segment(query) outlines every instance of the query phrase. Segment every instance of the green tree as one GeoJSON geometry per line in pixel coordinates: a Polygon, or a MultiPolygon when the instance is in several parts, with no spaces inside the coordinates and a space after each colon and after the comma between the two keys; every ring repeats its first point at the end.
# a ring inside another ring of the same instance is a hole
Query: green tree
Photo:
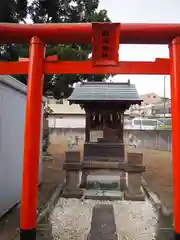
{"type": "MultiPolygon", "coordinates": [[[[0,17],[0,22],[6,22],[17,23],[22,22],[26,23],[27,14],[33,23],[67,23],[102,22],[106,22],[110,21],[107,15],[107,10],[102,10],[98,11],[99,0],[33,0],[28,4],[28,0],[1,0],[0,7],[2,14],[0,17]]],[[[64,75],[51,75],[45,76],[44,83],[44,95],[48,91],[52,91],[56,98],[65,97],[69,96],[72,90],[73,83],[88,79],[89,81],[96,80],[101,81],[107,78],[109,75],[64,75]]],[[[79,45],[75,44],[67,45],[62,45],[48,45],[46,51],[46,56],[57,54],[61,60],[87,60],[89,55],[91,52],[91,46],[87,44],[79,45]]],[[[6,45],[0,46],[0,60],[6,60],[10,61],[14,60],[18,60],[19,57],[28,57],[28,45],[10,44],[12,45],[6,45]]],[[[16,77],[26,84],[28,77],[16,75],[16,77]]]]}

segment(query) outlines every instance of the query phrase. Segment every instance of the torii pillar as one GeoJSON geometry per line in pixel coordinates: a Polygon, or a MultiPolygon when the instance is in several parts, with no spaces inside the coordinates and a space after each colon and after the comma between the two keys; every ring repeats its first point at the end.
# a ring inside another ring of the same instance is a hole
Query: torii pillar
{"type": "Polygon", "coordinates": [[[172,162],[173,170],[173,198],[174,204],[173,202],[174,208],[174,240],[180,240],[180,148],[179,144],[180,138],[180,37],[178,37],[173,40],[171,45],[169,46],[170,54],[170,64],[171,86],[171,97],[172,119],[172,158],[173,164],[172,162]]]}
{"type": "Polygon", "coordinates": [[[45,50],[44,43],[40,41],[37,37],[32,37],[30,45],[30,55],[29,59],[28,80],[27,98],[26,109],[25,131],[24,144],[24,149],[23,170],[22,193],[21,209],[20,230],[20,240],[36,240],[36,221],[37,213],[38,179],[38,174],[40,145],[41,109],[42,103],[43,81],[43,68],[44,54],[45,50]]]}

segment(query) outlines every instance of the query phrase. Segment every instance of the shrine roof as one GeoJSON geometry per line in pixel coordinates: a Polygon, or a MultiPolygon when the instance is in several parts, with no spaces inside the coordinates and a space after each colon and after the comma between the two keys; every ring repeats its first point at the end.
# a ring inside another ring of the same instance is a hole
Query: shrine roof
{"type": "Polygon", "coordinates": [[[74,90],[68,100],[72,103],[95,102],[93,101],[99,102],[103,101],[110,102],[130,102],[133,104],[140,103],[141,101],[135,85],[134,84],[130,84],[130,81],[126,82],[117,83],[111,82],[84,82],[80,84],[77,84],[74,90]]]}

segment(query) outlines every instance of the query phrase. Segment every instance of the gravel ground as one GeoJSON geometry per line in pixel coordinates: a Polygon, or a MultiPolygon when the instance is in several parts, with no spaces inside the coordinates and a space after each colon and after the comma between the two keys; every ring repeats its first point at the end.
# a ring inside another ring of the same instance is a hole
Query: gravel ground
{"type": "Polygon", "coordinates": [[[50,218],[52,226],[52,235],[54,240],[82,240],[87,239],[88,234],[90,230],[91,223],[92,211],[93,207],[97,204],[113,204],[118,238],[120,240],[150,240],[154,239],[155,231],[156,233],[157,216],[151,204],[147,201],[142,202],[118,201],[108,202],[110,201],[98,201],[88,200],[68,199],[61,198],[57,204],[50,218]]]}

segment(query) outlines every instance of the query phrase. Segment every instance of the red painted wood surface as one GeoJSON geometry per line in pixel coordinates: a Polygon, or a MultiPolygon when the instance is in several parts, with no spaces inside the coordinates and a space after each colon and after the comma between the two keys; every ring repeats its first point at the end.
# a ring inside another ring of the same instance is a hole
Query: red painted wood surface
{"type": "MultiPolygon", "coordinates": [[[[154,62],[119,62],[117,66],[100,66],[94,67],[91,60],[87,61],[56,61],[51,61],[48,59],[43,62],[43,73],[46,74],[145,74],[166,75],[170,73],[169,66],[169,59],[158,59],[154,62]]],[[[0,62],[0,74],[28,74],[28,66],[29,62],[27,59],[26,61],[14,62],[0,62]]]]}
{"type": "MultiPolygon", "coordinates": [[[[0,43],[22,43],[29,42],[32,37],[36,36],[46,43],[91,43],[92,39],[92,23],[79,24],[75,23],[65,24],[6,24],[0,23],[0,43]]],[[[120,34],[120,43],[127,44],[169,44],[175,37],[180,36],[180,24],[137,24],[121,23],[120,34]]]]}

